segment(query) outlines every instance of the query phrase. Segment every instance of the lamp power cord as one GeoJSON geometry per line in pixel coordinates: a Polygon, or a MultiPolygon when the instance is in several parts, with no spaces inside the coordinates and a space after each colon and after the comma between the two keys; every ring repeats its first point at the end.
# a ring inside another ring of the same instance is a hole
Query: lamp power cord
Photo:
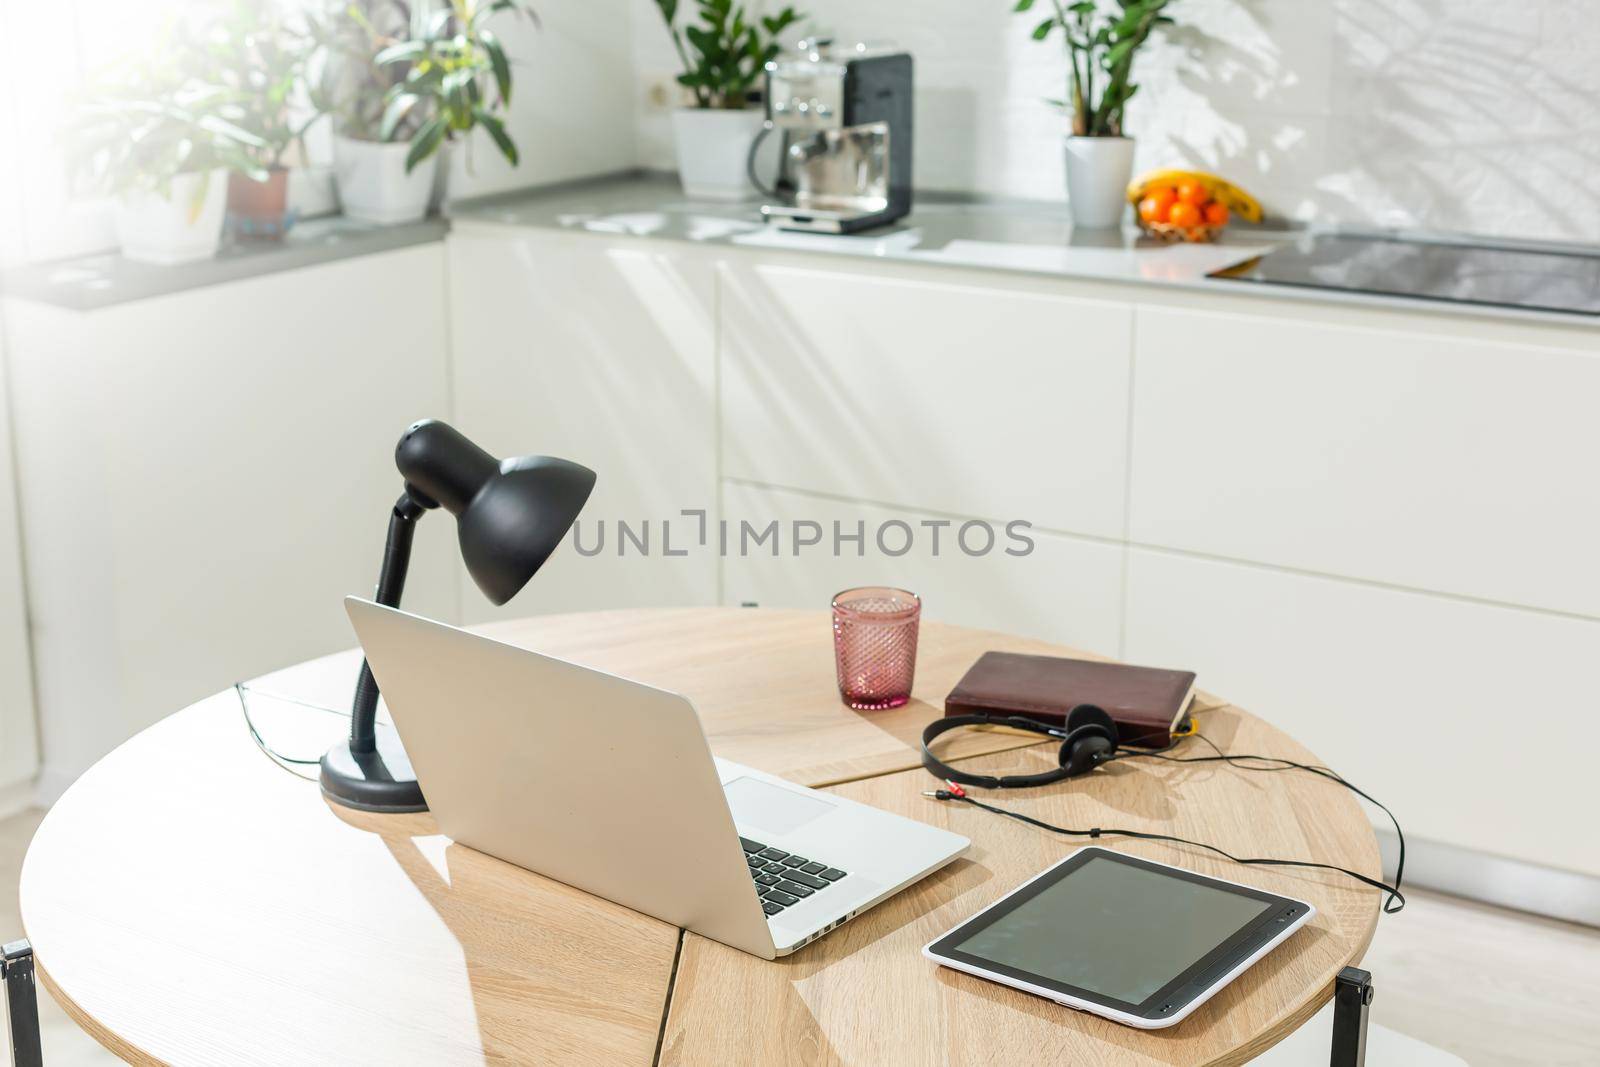
{"type": "MultiPolygon", "coordinates": [[[[320,776],[315,772],[309,774],[302,772],[301,767],[320,767],[321,757],[303,758],[284,754],[265,740],[251,714],[247,694],[257,692],[248,683],[238,682],[233,687],[238,698],[242,715],[249,734],[259,750],[281,769],[305,781],[318,781],[320,776]]],[[[350,718],[350,712],[315,704],[281,694],[261,693],[264,697],[346,719],[350,718]]]]}

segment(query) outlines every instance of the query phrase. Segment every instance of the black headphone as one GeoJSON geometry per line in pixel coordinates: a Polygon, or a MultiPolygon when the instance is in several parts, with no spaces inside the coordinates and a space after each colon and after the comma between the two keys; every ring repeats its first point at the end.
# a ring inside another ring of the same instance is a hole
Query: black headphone
{"type": "Polygon", "coordinates": [[[922,764],[936,777],[961,784],[994,789],[1037,787],[1068,779],[1088,772],[1110,759],[1117,750],[1117,728],[1111,716],[1099,706],[1081,703],[1070,710],[1063,727],[1018,715],[1000,716],[983,713],[947,717],[930,723],[922,734],[922,764]],[[939,735],[953,729],[979,725],[1000,725],[1061,739],[1058,769],[1033,775],[990,776],[967,774],[944,763],[931,754],[930,743],[939,735]]]}

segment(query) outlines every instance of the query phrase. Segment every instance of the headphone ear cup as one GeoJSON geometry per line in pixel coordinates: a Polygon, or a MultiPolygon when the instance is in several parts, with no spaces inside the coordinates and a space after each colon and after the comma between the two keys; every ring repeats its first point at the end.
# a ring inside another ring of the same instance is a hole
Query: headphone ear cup
{"type": "Polygon", "coordinates": [[[1105,710],[1098,706],[1090,704],[1079,704],[1070,709],[1065,721],[1069,736],[1081,727],[1092,725],[1100,726],[1106,731],[1109,740],[1115,742],[1117,735],[1115,721],[1105,710]]]}
{"type": "Polygon", "coordinates": [[[1115,722],[1107,712],[1097,706],[1084,704],[1073,707],[1066,718],[1068,733],[1060,748],[1057,761],[1067,772],[1067,777],[1072,777],[1088,772],[1114,753],[1117,748],[1117,733],[1115,722]]]}

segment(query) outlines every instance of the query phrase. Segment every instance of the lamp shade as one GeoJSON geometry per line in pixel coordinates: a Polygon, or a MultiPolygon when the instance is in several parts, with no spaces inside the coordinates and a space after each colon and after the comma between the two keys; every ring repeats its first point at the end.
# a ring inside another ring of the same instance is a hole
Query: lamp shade
{"type": "Polygon", "coordinates": [[[450,512],[457,519],[460,548],[466,568],[487,598],[497,606],[506,603],[527,583],[559,545],[589,497],[597,478],[594,472],[578,464],[554,457],[536,456],[497,460],[445,423],[427,419],[410,427],[397,445],[396,462],[409,487],[450,512]]]}

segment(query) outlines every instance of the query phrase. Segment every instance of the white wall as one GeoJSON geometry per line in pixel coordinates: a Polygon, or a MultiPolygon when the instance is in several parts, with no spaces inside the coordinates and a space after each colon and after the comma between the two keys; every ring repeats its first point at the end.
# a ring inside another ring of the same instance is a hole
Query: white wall
{"type": "MultiPolygon", "coordinates": [[[[1261,198],[1271,212],[1300,219],[1600,242],[1600,106],[1600,9],[1590,0],[1538,0],[1525,4],[1493,4],[1475,0],[1180,0],[1171,12],[1183,25],[1140,57],[1135,73],[1142,87],[1131,108],[1129,129],[1140,141],[1137,168],[1188,164],[1232,177],[1261,198]]],[[[799,5],[840,40],[893,40],[917,58],[917,184],[923,188],[1050,199],[1062,197],[1061,118],[1040,101],[1061,95],[1065,69],[1059,47],[1028,39],[1038,14],[1012,15],[1007,0],[811,0],[799,5]]],[[[640,160],[653,168],[674,165],[666,109],[651,92],[675,73],[673,52],[651,0],[632,0],[640,160]]]]}
{"type": "Polygon", "coordinates": [[[584,0],[580,3],[538,3],[539,24],[508,15],[498,16],[494,24],[514,62],[513,100],[507,124],[521,156],[520,166],[512,169],[481,131],[451,154],[451,197],[462,198],[625,169],[636,165],[633,89],[628,71],[632,58],[629,0],[584,0]]]}

